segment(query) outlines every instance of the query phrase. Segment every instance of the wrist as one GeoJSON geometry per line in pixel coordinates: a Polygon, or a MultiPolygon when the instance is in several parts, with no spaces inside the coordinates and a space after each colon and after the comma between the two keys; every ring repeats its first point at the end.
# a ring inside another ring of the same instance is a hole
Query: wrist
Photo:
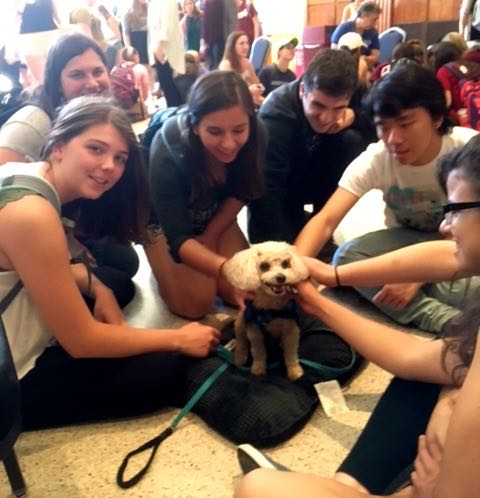
{"type": "Polygon", "coordinates": [[[339,267],[336,265],[334,265],[333,268],[333,282],[332,286],[335,287],[339,287],[342,285],[340,280],[339,267]]]}

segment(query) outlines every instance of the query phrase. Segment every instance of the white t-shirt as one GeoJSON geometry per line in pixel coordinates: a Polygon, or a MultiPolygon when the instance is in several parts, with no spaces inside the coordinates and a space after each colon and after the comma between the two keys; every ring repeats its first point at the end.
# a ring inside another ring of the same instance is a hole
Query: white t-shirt
{"type": "Polygon", "coordinates": [[[468,142],[477,132],[468,128],[454,127],[450,133],[442,137],[442,144],[440,153],[432,162],[421,166],[403,165],[390,154],[382,141],[372,144],[347,167],[339,182],[339,186],[360,198],[369,191],[373,189],[380,189],[383,193],[383,198],[386,204],[385,213],[385,222],[387,227],[402,226],[425,231],[436,231],[443,218],[441,206],[446,200],[445,196],[438,182],[436,168],[438,159],[451,150],[468,142]]]}

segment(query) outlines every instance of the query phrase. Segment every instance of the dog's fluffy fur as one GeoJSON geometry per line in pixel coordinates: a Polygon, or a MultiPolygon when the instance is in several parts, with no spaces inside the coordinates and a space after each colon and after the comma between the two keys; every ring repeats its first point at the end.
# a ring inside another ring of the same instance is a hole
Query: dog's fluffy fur
{"type": "MultiPolygon", "coordinates": [[[[248,249],[241,251],[225,262],[223,269],[224,274],[233,286],[240,289],[254,292],[255,296],[253,302],[255,308],[261,310],[282,310],[291,299],[290,286],[308,278],[308,271],[301,258],[297,255],[293,246],[284,242],[266,242],[253,245],[248,249]]],[[[246,323],[245,312],[239,314],[235,322],[235,330],[236,344],[234,357],[236,365],[243,365],[247,360],[249,342],[253,361],[250,372],[257,375],[266,373],[266,352],[262,330],[256,323],[246,323]]],[[[265,327],[269,334],[278,339],[283,349],[287,374],[290,379],[295,380],[303,375],[303,370],[298,361],[298,350],[300,330],[295,320],[288,318],[275,318],[265,327]]]]}

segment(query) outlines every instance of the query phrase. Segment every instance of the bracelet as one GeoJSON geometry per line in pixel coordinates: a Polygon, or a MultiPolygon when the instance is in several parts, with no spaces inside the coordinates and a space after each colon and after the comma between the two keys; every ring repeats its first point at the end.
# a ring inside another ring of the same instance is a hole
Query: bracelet
{"type": "Polygon", "coordinates": [[[338,272],[338,268],[335,264],[334,268],[335,278],[336,283],[336,287],[342,286],[341,285],[338,272]]]}

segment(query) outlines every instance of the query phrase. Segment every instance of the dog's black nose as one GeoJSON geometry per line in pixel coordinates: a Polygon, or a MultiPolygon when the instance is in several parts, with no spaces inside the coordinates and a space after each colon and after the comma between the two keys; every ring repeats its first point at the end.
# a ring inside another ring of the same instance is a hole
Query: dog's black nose
{"type": "Polygon", "coordinates": [[[285,275],[281,274],[277,274],[279,275],[276,275],[275,279],[277,283],[281,284],[285,283],[286,279],[285,275]]]}

